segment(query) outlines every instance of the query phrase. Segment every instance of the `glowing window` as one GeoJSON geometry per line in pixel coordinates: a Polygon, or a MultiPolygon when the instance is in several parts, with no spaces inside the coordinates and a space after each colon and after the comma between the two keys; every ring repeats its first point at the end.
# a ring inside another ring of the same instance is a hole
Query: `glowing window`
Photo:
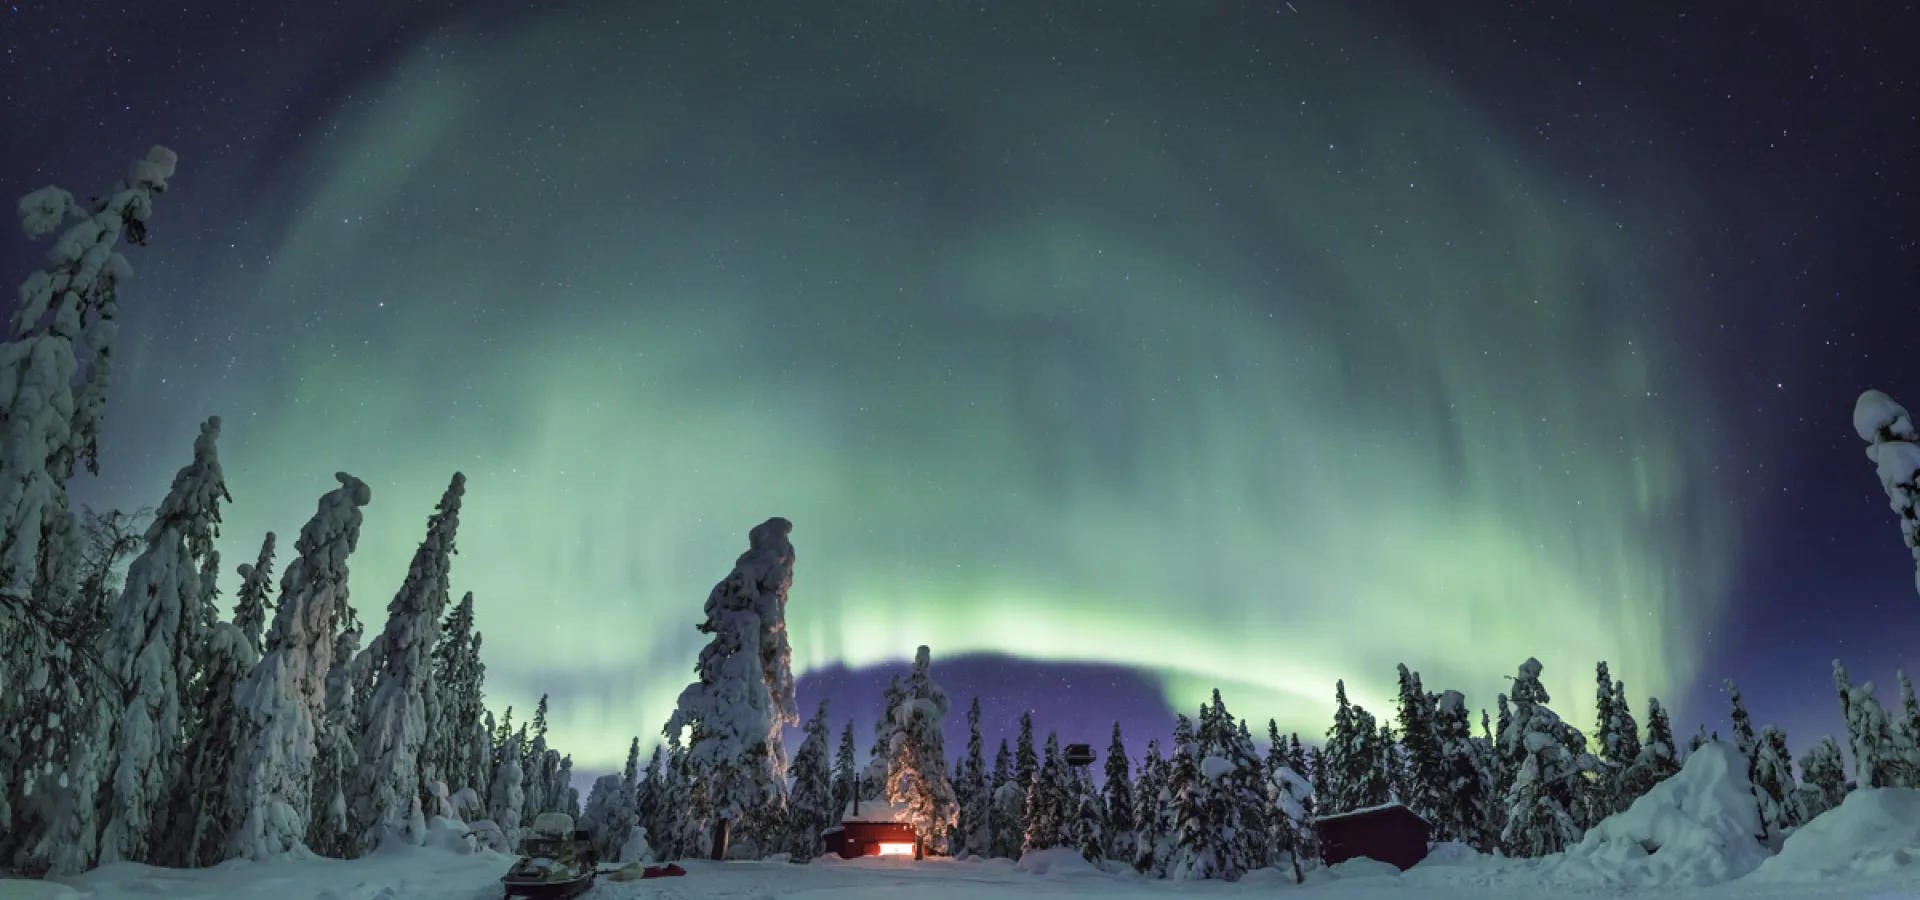
{"type": "Polygon", "coordinates": [[[883,842],[878,844],[878,854],[883,856],[890,855],[912,855],[914,851],[914,845],[910,843],[883,842]]]}

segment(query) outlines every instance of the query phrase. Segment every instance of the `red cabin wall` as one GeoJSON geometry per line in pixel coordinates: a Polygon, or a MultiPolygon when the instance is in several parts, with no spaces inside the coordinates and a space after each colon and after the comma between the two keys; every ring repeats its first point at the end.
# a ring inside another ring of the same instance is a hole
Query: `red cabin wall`
{"type": "Polygon", "coordinates": [[[879,823],[849,822],[842,825],[842,831],[827,834],[827,850],[849,859],[864,856],[878,855],[880,843],[914,843],[917,839],[912,825],[903,823],[879,823]]]}
{"type": "Polygon", "coordinates": [[[1399,812],[1339,819],[1319,823],[1323,862],[1332,865],[1358,857],[1366,857],[1391,864],[1403,870],[1410,868],[1424,859],[1428,851],[1428,829],[1426,824],[1405,810],[1399,812]]]}

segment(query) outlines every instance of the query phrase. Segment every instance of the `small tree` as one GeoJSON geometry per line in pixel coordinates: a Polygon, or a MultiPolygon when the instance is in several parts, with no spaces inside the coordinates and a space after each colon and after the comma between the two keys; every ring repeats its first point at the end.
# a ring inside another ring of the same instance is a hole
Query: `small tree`
{"type": "Polygon", "coordinates": [[[855,795],[856,751],[852,720],[848,719],[844,727],[835,756],[833,775],[833,805],[832,824],[838,824],[851,806],[855,795]]]}
{"type": "Polygon", "coordinates": [[[1753,789],[1759,804],[1761,823],[1769,834],[1781,834],[1785,829],[1800,825],[1792,799],[1796,789],[1791,757],[1788,751],[1784,732],[1773,726],[1766,726],[1759,734],[1754,765],[1753,789]]]}
{"type": "Polygon", "coordinates": [[[828,729],[827,704],[823,699],[814,717],[806,723],[804,739],[793,759],[792,771],[793,781],[788,820],[791,830],[788,842],[789,859],[796,863],[807,863],[825,852],[823,832],[836,818],[833,809],[833,789],[827,756],[828,729]]]}
{"type": "Polygon", "coordinates": [[[265,536],[254,564],[242,564],[236,569],[242,583],[237,593],[233,624],[240,629],[251,645],[256,657],[263,651],[262,632],[266,622],[266,614],[272,607],[270,595],[276,535],[269,531],[265,536]]]}
{"type": "Polygon", "coordinates": [[[1793,797],[1797,817],[1802,823],[1809,822],[1821,814],[1840,805],[1848,791],[1840,749],[1831,737],[1823,737],[1800,758],[1802,780],[1793,797]]]}
{"type": "Polygon", "coordinates": [[[1621,803],[1622,808],[1626,808],[1661,782],[1679,772],[1680,766],[1669,719],[1656,697],[1648,700],[1647,739],[1624,776],[1621,803]]]}
{"type": "Polygon", "coordinates": [[[1106,858],[1132,860],[1136,850],[1134,845],[1136,824],[1131,766],[1122,737],[1120,722],[1115,721],[1105,766],[1104,798],[1107,842],[1104,852],[1106,858]]]}

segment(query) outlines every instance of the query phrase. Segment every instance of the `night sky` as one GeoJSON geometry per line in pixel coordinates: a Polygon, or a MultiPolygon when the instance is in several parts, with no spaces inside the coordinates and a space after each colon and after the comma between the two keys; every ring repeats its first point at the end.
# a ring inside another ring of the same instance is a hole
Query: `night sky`
{"type": "MultiPolygon", "coordinates": [[[[1725,727],[1720,679],[1737,679],[1758,722],[1785,726],[1794,751],[1842,728],[1828,660],[1884,685],[1920,658],[1920,595],[1849,412],[1865,387],[1920,404],[1916,333],[1920,84],[1897,61],[1920,42],[1915,9],[1899,3],[1515,4],[1294,0],[1290,3],[444,3],[17,3],[0,8],[0,187],[11,198],[50,182],[87,197],[157,142],[182,159],[121,303],[121,354],[98,477],[80,481],[75,497],[101,508],[153,505],[208,414],[224,416],[226,602],[267,529],[290,539],[342,469],[374,488],[351,584],[363,617],[379,621],[451,471],[469,476],[454,590],[474,590],[494,708],[554,694],[554,740],[588,772],[617,766],[633,733],[651,741],[692,669],[701,603],[763,518],[790,517],[798,559],[789,615],[804,712],[826,696],[867,735],[885,676],[926,643],[957,709],[979,694],[996,737],[1028,706],[1043,728],[1102,747],[1115,718],[1142,744],[1218,685],[1235,713],[1315,736],[1328,726],[1336,677],[1370,709],[1389,712],[1397,661],[1487,707],[1520,660],[1539,656],[1560,712],[1590,727],[1594,660],[1609,659],[1643,718],[1649,693],[1675,707],[1677,731],[1725,727]]],[[[44,251],[10,231],[0,263],[18,281],[44,251]]]]}

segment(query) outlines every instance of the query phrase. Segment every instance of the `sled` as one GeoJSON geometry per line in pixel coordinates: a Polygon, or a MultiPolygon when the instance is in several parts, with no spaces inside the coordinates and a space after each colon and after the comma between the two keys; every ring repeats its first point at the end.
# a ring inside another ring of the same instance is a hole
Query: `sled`
{"type": "Polygon", "coordinates": [[[538,816],[529,835],[522,841],[519,858],[501,880],[507,898],[523,897],[535,900],[562,900],[580,895],[593,887],[598,870],[598,857],[587,832],[574,829],[571,817],[564,814],[550,813],[538,816]]]}

